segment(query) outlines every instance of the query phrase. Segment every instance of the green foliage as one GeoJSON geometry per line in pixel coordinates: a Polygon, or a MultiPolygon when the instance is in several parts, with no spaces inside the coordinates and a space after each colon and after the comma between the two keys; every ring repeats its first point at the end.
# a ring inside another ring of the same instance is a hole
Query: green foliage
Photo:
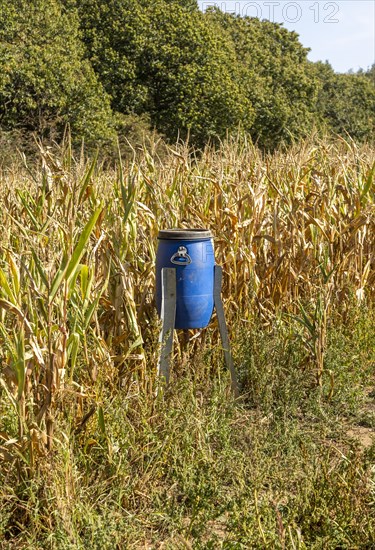
{"type": "Polygon", "coordinates": [[[135,131],[136,135],[155,129],[170,140],[189,137],[192,144],[202,147],[209,141],[215,142],[240,128],[264,149],[272,149],[281,143],[288,143],[309,134],[314,127],[365,140],[374,138],[375,116],[374,68],[353,74],[335,74],[328,64],[307,62],[307,49],[302,46],[296,33],[269,21],[226,14],[215,8],[202,13],[196,0],[39,0],[33,2],[0,0],[0,121],[1,141],[6,143],[10,136],[35,133],[44,138],[59,139],[68,123],[75,139],[88,141],[111,140],[116,128],[122,142],[135,131]]]}
{"type": "MultiPolygon", "coordinates": [[[[322,548],[372,548],[375,542],[371,448],[366,451],[349,437],[345,409],[338,415],[334,405],[312,396],[299,363],[299,350],[293,346],[293,335],[284,320],[268,331],[255,320],[251,326],[236,331],[236,357],[243,362],[243,373],[249,377],[244,402],[235,403],[217,376],[208,379],[203,350],[188,364],[183,380],[176,381],[164,400],[103,386],[100,391],[101,405],[82,431],[74,432],[75,415],[65,407],[57,419],[59,432],[65,434],[48,462],[40,456],[40,468],[33,478],[18,482],[16,472],[0,473],[1,535],[5,543],[36,548],[68,549],[79,548],[111,549],[115,547],[138,548],[146,544],[153,548],[294,548],[318,550],[322,548]]],[[[374,336],[373,326],[367,320],[368,311],[356,312],[356,335],[338,325],[334,327],[330,349],[336,374],[360,352],[367,365],[371,358],[365,341],[356,342],[360,330],[370,330],[374,336]]],[[[349,395],[367,381],[367,375],[349,368],[346,380],[338,380],[337,390],[349,395]]],[[[358,407],[360,399],[352,397],[351,406],[358,407]]]]}
{"type": "Polygon", "coordinates": [[[100,0],[83,0],[79,3],[84,40],[92,63],[107,91],[111,94],[113,110],[125,113],[140,113],[147,111],[157,129],[171,138],[184,137],[189,133],[196,144],[203,145],[209,138],[224,137],[227,130],[235,129],[241,121],[245,127],[250,125],[252,118],[251,105],[241,90],[236,68],[236,56],[232,42],[220,26],[197,10],[193,10],[176,2],[143,2],[111,0],[105,3],[100,0]]]}
{"type": "Polygon", "coordinates": [[[292,137],[297,138],[305,135],[310,131],[314,121],[313,117],[317,86],[316,79],[309,74],[307,56],[308,50],[301,45],[295,32],[290,32],[278,24],[253,18],[235,16],[214,10],[210,17],[219,22],[229,33],[235,45],[238,65],[241,66],[241,88],[255,111],[254,121],[247,129],[253,138],[262,147],[273,147],[282,141],[289,143],[292,137]]]}
{"type": "Polygon", "coordinates": [[[149,16],[144,1],[140,2],[136,0],[79,0],[77,4],[79,12],[82,37],[86,47],[88,56],[106,91],[110,94],[113,110],[123,113],[141,113],[145,111],[145,105],[147,94],[147,89],[138,77],[138,72],[143,62],[143,52],[150,24],[149,16]]]}
{"type": "Polygon", "coordinates": [[[229,37],[216,22],[198,12],[191,13],[188,18],[185,10],[176,6],[172,7],[163,2],[156,2],[152,8],[152,20],[144,70],[144,79],[148,81],[149,99],[148,109],[157,127],[170,136],[175,135],[178,128],[183,138],[188,130],[194,143],[202,145],[210,138],[224,137],[227,130],[235,130],[240,122],[246,129],[251,125],[253,114],[251,104],[244,95],[241,89],[234,47],[229,37]]]}
{"type": "Polygon", "coordinates": [[[312,127],[316,86],[315,79],[309,72],[306,57],[307,50],[302,47],[295,33],[290,33],[279,25],[254,19],[234,17],[216,10],[203,14],[182,3],[159,0],[155,2],[142,2],[113,0],[105,3],[101,0],[80,0],[79,5],[83,35],[91,61],[112,100],[113,109],[123,113],[147,111],[157,129],[173,140],[178,135],[185,138],[188,132],[193,142],[202,146],[209,138],[224,137],[226,132],[236,129],[239,124],[262,146],[272,147],[281,141],[290,141],[291,136],[298,137],[307,133],[312,127]]]}
{"type": "Polygon", "coordinates": [[[371,80],[372,83],[375,87],[375,62],[368,70],[364,72],[360,70],[359,72],[358,70],[358,74],[362,74],[371,80]]]}
{"type": "Polygon", "coordinates": [[[83,60],[83,48],[78,36],[78,19],[75,12],[63,9],[58,1],[37,0],[31,3],[26,0],[16,0],[10,3],[4,0],[0,0],[0,122],[2,130],[11,130],[16,129],[28,132],[35,131],[38,135],[53,138],[60,138],[65,126],[69,123],[76,138],[85,138],[90,141],[109,137],[111,133],[110,121],[111,117],[109,101],[89,63],[83,60]]]}
{"type": "Polygon", "coordinates": [[[171,4],[179,4],[186,9],[193,10],[197,11],[199,8],[197,0],[165,0],[166,3],[171,4]]]}
{"type": "Polygon", "coordinates": [[[312,68],[319,80],[319,93],[317,103],[317,113],[320,123],[337,133],[342,135],[349,134],[354,140],[375,139],[375,92],[374,71],[373,67],[367,74],[363,72],[343,74],[336,74],[328,63],[315,63],[312,68]]]}

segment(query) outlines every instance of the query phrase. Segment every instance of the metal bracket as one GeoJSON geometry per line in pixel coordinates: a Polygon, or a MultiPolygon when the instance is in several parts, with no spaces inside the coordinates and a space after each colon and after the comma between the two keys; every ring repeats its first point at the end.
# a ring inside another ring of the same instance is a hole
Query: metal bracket
{"type": "Polygon", "coordinates": [[[158,366],[158,375],[164,377],[166,385],[169,383],[171,358],[173,346],[173,333],[175,324],[176,308],[176,272],[175,268],[163,268],[161,274],[162,295],[161,310],[161,316],[162,326],[159,338],[159,343],[161,343],[161,348],[158,366]]]}
{"type": "Polygon", "coordinates": [[[233,393],[235,397],[239,397],[239,390],[237,377],[232,358],[229,337],[228,332],[221,295],[222,281],[222,267],[215,264],[214,293],[214,303],[217,315],[220,335],[222,342],[226,366],[230,372],[231,376],[231,385],[233,393]]]}

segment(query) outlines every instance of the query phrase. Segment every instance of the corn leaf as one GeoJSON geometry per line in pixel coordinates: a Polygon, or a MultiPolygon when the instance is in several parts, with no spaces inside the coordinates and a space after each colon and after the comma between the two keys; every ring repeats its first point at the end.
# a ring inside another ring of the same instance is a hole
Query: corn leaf
{"type": "Polygon", "coordinates": [[[86,224],[80,236],[77,244],[69,261],[66,257],[64,258],[60,268],[56,274],[52,284],[49,299],[49,303],[52,303],[64,279],[68,281],[75,271],[84,253],[86,245],[89,239],[94,226],[103,209],[100,205],[94,212],[89,220],[86,224]]]}

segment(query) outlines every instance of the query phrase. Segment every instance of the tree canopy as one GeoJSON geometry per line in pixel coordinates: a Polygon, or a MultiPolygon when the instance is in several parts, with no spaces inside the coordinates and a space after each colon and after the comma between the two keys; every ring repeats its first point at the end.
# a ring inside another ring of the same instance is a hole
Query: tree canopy
{"type": "Polygon", "coordinates": [[[53,137],[60,135],[67,123],[71,125],[73,132],[90,140],[108,136],[111,132],[111,118],[110,101],[91,65],[84,57],[84,48],[79,38],[79,22],[76,12],[65,9],[58,0],[15,0],[11,2],[0,0],[0,124],[3,129],[19,129],[53,137]]]}
{"type": "Polygon", "coordinates": [[[214,141],[241,127],[261,146],[268,149],[308,134],[313,127],[323,128],[361,140],[374,139],[375,96],[374,69],[353,74],[336,74],[328,64],[307,61],[308,50],[301,45],[298,35],[279,24],[226,14],[217,9],[200,12],[196,0],[15,0],[0,0],[0,130],[18,129],[51,138],[60,136],[68,122],[77,141],[82,138],[92,142],[111,139],[115,129],[125,128],[121,120],[149,120],[150,124],[170,140],[189,135],[192,143],[202,147],[208,140],[214,141]]]}
{"type": "Polygon", "coordinates": [[[314,109],[317,91],[317,79],[310,71],[307,56],[308,50],[301,45],[295,32],[289,32],[279,24],[263,21],[256,18],[233,16],[213,9],[211,16],[223,26],[229,33],[235,46],[238,65],[241,69],[242,90],[255,110],[255,116],[251,126],[247,129],[254,139],[262,146],[273,146],[276,142],[289,141],[292,136],[296,138],[307,134],[314,123],[314,109]]]}
{"type": "Polygon", "coordinates": [[[317,102],[317,115],[320,125],[324,125],[338,134],[343,135],[347,134],[360,140],[375,138],[375,87],[374,66],[368,72],[360,71],[358,73],[336,74],[328,63],[315,63],[313,68],[317,75],[319,83],[319,90],[317,102]]]}
{"type": "Polygon", "coordinates": [[[101,0],[80,0],[80,9],[83,37],[90,60],[111,97],[113,110],[123,113],[149,113],[152,122],[161,132],[170,137],[175,136],[177,130],[183,138],[189,132],[193,141],[202,145],[210,137],[222,137],[228,129],[232,130],[241,122],[249,127],[252,119],[252,106],[241,90],[234,45],[227,33],[218,23],[207,18],[198,10],[192,9],[192,2],[168,2],[161,0],[146,2],[111,0],[105,3],[101,0]]]}

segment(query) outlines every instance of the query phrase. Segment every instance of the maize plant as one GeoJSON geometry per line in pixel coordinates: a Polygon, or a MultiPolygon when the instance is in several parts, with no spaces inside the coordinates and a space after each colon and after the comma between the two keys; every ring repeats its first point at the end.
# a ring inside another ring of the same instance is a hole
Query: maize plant
{"type": "Polygon", "coordinates": [[[96,414],[103,432],[105,425],[100,393],[116,384],[125,390],[151,388],[156,369],[157,327],[154,310],[154,267],[158,230],[173,227],[206,227],[215,235],[216,261],[224,268],[224,295],[229,323],[259,314],[266,328],[280,312],[297,320],[303,329],[304,342],[318,385],[322,383],[327,324],[333,307],[342,316],[353,292],[358,301],[371,300],[375,294],[374,252],[375,248],[375,153],[367,146],[358,147],[351,141],[310,139],[289,149],[265,155],[244,138],[226,140],[217,150],[209,147],[198,154],[182,143],[170,148],[161,159],[145,147],[130,160],[99,164],[98,155],[93,158],[75,157],[68,142],[56,150],[39,146],[39,158],[26,161],[17,170],[1,172],[0,303],[0,408],[11,407],[18,422],[17,438],[1,429],[0,453],[6,460],[22,460],[32,472],[37,455],[47,452],[62,435],[54,432],[55,419],[69,405],[74,412],[77,431],[96,414]]]}

